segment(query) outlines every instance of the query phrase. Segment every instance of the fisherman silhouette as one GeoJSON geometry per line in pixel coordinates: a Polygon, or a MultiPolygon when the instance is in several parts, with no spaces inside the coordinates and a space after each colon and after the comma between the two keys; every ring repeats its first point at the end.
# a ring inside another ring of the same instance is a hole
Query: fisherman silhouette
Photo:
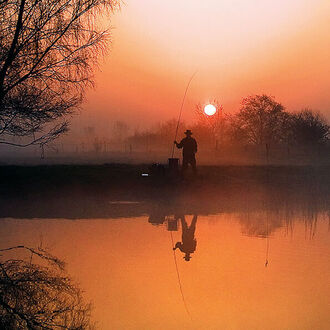
{"type": "Polygon", "coordinates": [[[177,141],[174,141],[174,143],[179,149],[183,148],[183,153],[182,170],[183,172],[187,169],[189,164],[190,164],[195,175],[197,173],[196,164],[195,154],[197,151],[197,143],[195,139],[191,137],[192,133],[191,130],[185,130],[187,131],[183,133],[186,134],[186,137],[182,139],[180,143],[177,143],[177,141]]]}
{"type": "Polygon", "coordinates": [[[182,242],[177,242],[172,250],[176,250],[177,248],[186,255],[183,258],[188,262],[191,258],[190,254],[194,253],[196,249],[197,242],[194,236],[195,234],[196,225],[197,219],[197,215],[194,215],[194,216],[191,223],[189,228],[184,216],[183,214],[182,216],[178,217],[181,221],[182,231],[182,242]]]}

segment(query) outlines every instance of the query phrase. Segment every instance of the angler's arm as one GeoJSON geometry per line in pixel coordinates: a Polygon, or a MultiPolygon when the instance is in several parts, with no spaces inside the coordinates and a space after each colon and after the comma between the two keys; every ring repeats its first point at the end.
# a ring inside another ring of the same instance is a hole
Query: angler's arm
{"type": "Polygon", "coordinates": [[[180,141],[182,142],[178,143],[175,141],[174,142],[176,145],[178,149],[179,147],[179,149],[183,147],[183,141],[182,143],[183,140],[180,141]]]}
{"type": "Polygon", "coordinates": [[[178,242],[174,245],[176,246],[172,249],[175,250],[176,250],[178,247],[181,252],[182,250],[182,243],[180,242],[178,242]]]}

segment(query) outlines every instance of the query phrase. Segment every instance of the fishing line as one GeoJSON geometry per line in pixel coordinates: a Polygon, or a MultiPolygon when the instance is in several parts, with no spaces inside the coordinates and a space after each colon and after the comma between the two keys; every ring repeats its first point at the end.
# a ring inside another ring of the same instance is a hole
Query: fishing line
{"type": "Polygon", "coordinates": [[[266,252],[266,256],[265,267],[267,267],[269,262],[268,258],[269,254],[269,237],[267,237],[267,243],[266,252]]]}
{"type": "Polygon", "coordinates": [[[269,259],[269,243],[270,245],[269,240],[269,221],[268,214],[266,214],[266,236],[267,234],[266,241],[267,242],[266,249],[266,256],[265,267],[267,267],[269,262],[268,257],[269,259]]]}
{"type": "MultiPolygon", "coordinates": [[[[188,90],[191,82],[195,75],[196,75],[197,71],[195,71],[188,82],[188,83],[185,90],[184,96],[182,101],[180,110],[177,124],[176,129],[174,141],[176,141],[178,130],[181,119],[182,112],[185,100],[187,93],[188,90]]],[[[174,149],[175,145],[173,144],[172,150],[172,154],[171,158],[173,158],[174,154],[174,149]]]]}
{"type": "Polygon", "coordinates": [[[187,306],[183,292],[180,276],[177,263],[176,254],[174,248],[174,243],[173,238],[172,231],[170,231],[171,241],[172,241],[173,255],[176,268],[177,277],[180,290],[183,303],[186,311],[191,320],[192,320],[192,318],[187,306]]]}

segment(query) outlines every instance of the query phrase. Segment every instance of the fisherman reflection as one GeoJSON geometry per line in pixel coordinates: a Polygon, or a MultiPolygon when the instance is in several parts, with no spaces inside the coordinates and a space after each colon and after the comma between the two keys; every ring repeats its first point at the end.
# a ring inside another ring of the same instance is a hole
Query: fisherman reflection
{"type": "Polygon", "coordinates": [[[186,255],[183,258],[188,262],[191,258],[190,254],[194,253],[196,249],[197,242],[195,238],[195,232],[197,219],[197,215],[194,215],[191,223],[189,227],[185,219],[184,215],[183,215],[176,218],[181,220],[182,234],[182,242],[178,242],[176,243],[174,248],[172,249],[174,250],[178,249],[186,255]]]}

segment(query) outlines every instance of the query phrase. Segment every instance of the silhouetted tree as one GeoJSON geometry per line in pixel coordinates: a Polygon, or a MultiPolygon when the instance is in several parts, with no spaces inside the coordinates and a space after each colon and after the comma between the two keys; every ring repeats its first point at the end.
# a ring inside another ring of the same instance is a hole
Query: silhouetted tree
{"type": "Polygon", "coordinates": [[[280,119],[280,136],[278,137],[279,143],[286,147],[288,157],[290,154],[290,150],[294,143],[293,124],[293,116],[292,114],[284,111],[280,119]]]}
{"type": "Polygon", "coordinates": [[[42,145],[51,141],[67,130],[68,126],[66,116],[76,109],[82,100],[84,88],[92,84],[92,68],[96,61],[97,55],[104,51],[109,34],[97,25],[97,14],[106,11],[112,11],[118,4],[118,0],[0,0],[0,144],[6,144],[18,146],[26,146],[36,144],[42,145]],[[28,138],[24,143],[13,142],[12,137],[28,138]]]}
{"type": "Polygon", "coordinates": [[[246,132],[241,127],[241,120],[242,119],[238,118],[237,114],[228,114],[227,116],[227,120],[226,135],[227,141],[232,145],[245,145],[250,143],[246,132]]]}
{"type": "Polygon", "coordinates": [[[238,130],[242,131],[243,135],[247,140],[247,141],[256,145],[263,145],[272,143],[278,141],[281,136],[281,127],[284,114],[284,107],[279,103],[275,101],[272,97],[265,95],[255,95],[242,99],[241,106],[239,113],[237,115],[237,120],[236,124],[238,130]]]}
{"type": "Polygon", "coordinates": [[[292,136],[295,143],[308,146],[319,145],[326,143],[328,141],[329,137],[330,128],[326,121],[320,114],[313,111],[309,109],[305,109],[297,113],[292,114],[291,126],[292,136]]]}
{"type": "Polygon", "coordinates": [[[64,263],[41,248],[35,249],[23,246],[18,246],[5,249],[1,249],[2,257],[0,260],[0,329],[91,329],[90,316],[90,305],[83,302],[80,290],[74,284],[64,271],[64,263]],[[30,254],[29,260],[10,258],[3,260],[3,254],[12,251],[16,251],[22,249],[30,254]]]}
{"type": "Polygon", "coordinates": [[[235,128],[238,132],[235,134],[241,137],[244,142],[265,147],[267,160],[268,160],[270,144],[280,142],[281,138],[282,126],[285,115],[284,108],[281,104],[277,102],[270,96],[264,95],[256,95],[247,97],[242,100],[240,110],[235,119],[235,128]]]}

